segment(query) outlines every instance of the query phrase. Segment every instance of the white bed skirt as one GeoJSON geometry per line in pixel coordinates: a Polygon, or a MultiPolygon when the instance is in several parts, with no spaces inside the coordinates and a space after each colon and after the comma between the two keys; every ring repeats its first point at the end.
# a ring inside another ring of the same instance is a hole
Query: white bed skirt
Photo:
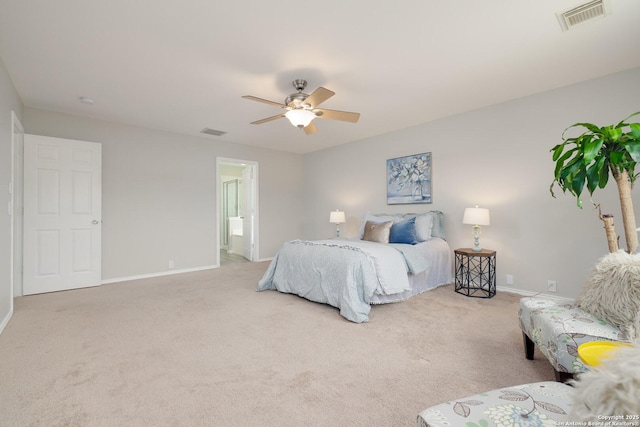
{"type": "Polygon", "coordinates": [[[389,295],[383,294],[376,292],[371,299],[370,304],[382,304],[400,302],[422,293],[453,282],[453,275],[452,252],[449,246],[445,240],[438,238],[433,238],[428,241],[421,244],[425,246],[425,253],[429,254],[431,268],[417,275],[409,274],[409,281],[411,289],[403,292],[389,295]]]}

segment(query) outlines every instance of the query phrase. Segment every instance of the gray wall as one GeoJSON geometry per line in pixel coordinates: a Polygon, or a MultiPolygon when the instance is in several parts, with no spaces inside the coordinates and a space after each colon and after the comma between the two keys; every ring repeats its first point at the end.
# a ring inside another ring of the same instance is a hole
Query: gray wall
{"type": "Polygon", "coordinates": [[[1,59],[0,60],[0,333],[10,318],[12,306],[11,255],[11,218],[8,213],[8,204],[10,200],[8,185],[12,180],[12,110],[16,113],[19,119],[22,119],[22,105],[14,86],[1,59]]]}
{"type": "MultiPolygon", "coordinates": [[[[557,296],[575,297],[595,261],[608,252],[603,226],[586,195],[584,209],[578,209],[574,198],[560,192],[554,200],[548,190],[553,176],[553,165],[549,150],[560,141],[563,130],[571,124],[584,121],[605,125],[615,123],[640,109],[640,67],[628,71],[498,105],[492,106],[419,126],[306,155],[304,159],[305,187],[305,239],[325,238],[335,233],[335,226],[328,223],[329,212],[337,208],[345,210],[348,220],[342,228],[344,235],[356,235],[362,214],[367,210],[374,212],[407,212],[442,210],[446,215],[446,230],[451,248],[472,246],[471,227],[462,224],[463,208],[478,205],[491,209],[491,226],[482,228],[481,246],[497,250],[497,286],[505,286],[505,274],[514,275],[514,284],[507,287],[534,292],[547,292],[547,280],[556,280],[558,284],[557,296]],[[433,203],[429,205],[386,205],[386,159],[431,151],[433,166],[433,203]]],[[[614,214],[618,234],[624,235],[615,183],[595,194],[594,201],[602,204],[605,212],[614,214]]],[[[633,194],[637,210],[640,200],[637,189],[633,194]]]]}
{"type": "Polygon", "coordinates": [[[259,257],[272,258],[285,241],[299,237],[301,233],[302,200],[302,156],[236,144],[225,143],[224,139],[196,138],[30,108],[24,108],[24,123],[26,133],[103,143],[103,281],[166,272],[169,260],[174,260],[176,270],[195,269],[215,265],[217,236],[216,215],[216,156],[259,162],[259,257]]]}

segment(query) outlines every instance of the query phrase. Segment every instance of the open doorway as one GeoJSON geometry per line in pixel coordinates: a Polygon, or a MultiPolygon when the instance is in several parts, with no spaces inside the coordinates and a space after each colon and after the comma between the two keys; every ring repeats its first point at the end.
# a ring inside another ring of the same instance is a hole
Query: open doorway
{"type": "Polygon", "coordinates": [[[258,163],[249,161],[223,158],[217,158],[218,203],[217,212],[218,235],[217,254],[219,266],[237,263],[255,261],[258,257],[257,253],[258,195],[257,187],[258,179],[258,163]]]}

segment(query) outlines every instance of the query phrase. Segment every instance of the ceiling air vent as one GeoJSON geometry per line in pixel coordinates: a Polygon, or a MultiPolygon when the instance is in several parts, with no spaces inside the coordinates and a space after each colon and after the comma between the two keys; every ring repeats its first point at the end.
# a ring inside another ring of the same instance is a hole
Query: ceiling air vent
{"type": "Polygon", "coordinates": [[[577,25],[593,19],[606,16],[609,12],[609,8],[607,2],[604,0],[594,0],[562,13],[558,13],[557,16],[563,31],[566,31],[577,25]]]}
{"type": "Polygon", "coordinates": [[[222,131],[208,128],[204,128],[201,132],[202,133],[211,135],[216,136],[221,136],[227,133],[227,132],[222,131]]]}

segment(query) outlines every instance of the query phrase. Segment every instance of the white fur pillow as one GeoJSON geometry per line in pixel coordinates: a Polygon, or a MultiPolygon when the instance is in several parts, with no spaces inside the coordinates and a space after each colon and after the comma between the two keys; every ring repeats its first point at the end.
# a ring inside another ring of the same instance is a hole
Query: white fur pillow
{"type": "Polygon", "coordinates": [[[625,419],[625,416],[640,416],[640,342],[635,342],[635,346],[616,349],[609,359],[603,361],[601,365],[592,368],[587,372],[580,374],[577,381],[573,381],[575,392],[573,396],[573,407],[569,419],[576,421],[606,423],[615,420],[623,426],[625,422],[638,423],[638,418],[625,419]],[[602,418],[617,416],[623,418],[602,418]]]}
{"type": "Polygon", "coordinates": [[[629,254],[621,250],[614,253],[610,253],[599,260],[576,300],[576,305],[585,311],[618,327],[630,338],[638,337],[640,333],[640,254],[629,254]]]}

